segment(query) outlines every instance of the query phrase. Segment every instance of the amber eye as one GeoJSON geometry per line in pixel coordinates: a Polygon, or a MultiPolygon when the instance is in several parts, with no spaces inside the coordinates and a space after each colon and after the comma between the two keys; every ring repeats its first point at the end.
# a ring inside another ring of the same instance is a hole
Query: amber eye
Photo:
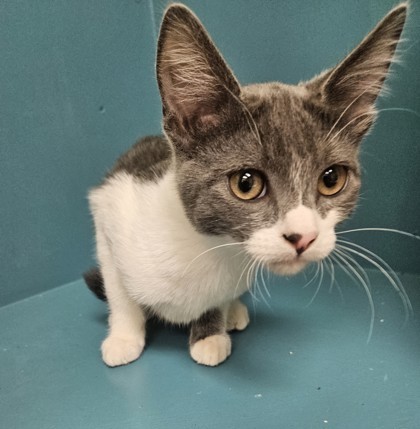
{"type": "Polygon", "coordinates": [[[263,197],[266,193],[266,185],[264,177],[261,173],[255,170],[250,169],[246,169],[233,174],[229,178],[229,184],[230,188],[234,195],[243,200],[252,200],[263,197]]]}
{"type": "Polygon", "coordinates": [[[343,189],[347,182],[348,173],[346,167],[339,165],[332,165],[325,170],[321,175],[318,180],[318,189],[319,193],[325,196],[332,196],[337,194],[343,189]]]}

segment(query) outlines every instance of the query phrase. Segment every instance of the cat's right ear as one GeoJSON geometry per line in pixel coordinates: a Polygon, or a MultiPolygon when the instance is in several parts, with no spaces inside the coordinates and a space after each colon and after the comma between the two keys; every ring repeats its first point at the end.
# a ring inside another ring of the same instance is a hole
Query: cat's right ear
{"type": "Polygon", "coordinates": [[[199,20],[187,7],[179,4],[173,4],[167,9],[162,22],[158,43],[157,62],[157,78],[163,106],[164,127],[166,131],[185,137],[214,132],[215,128],[221,126],[229,117],[240,94],[240,87],[235,77],[228,67],[199,20]]]}

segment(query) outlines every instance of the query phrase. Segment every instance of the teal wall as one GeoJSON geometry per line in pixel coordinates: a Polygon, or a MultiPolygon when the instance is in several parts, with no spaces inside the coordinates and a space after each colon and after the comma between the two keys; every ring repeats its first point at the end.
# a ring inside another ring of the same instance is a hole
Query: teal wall
{"type": "Polygon", "coordinates": [[[78,278],[86,267],[92,264],[93,247],[91,223],[86,202],[87,189],[98,182],[115,158],[141,134],[156,133],[160,128],[160,110],[154,77],[154,50],[155,40],[149,4],[143,1],[97,0],[50,1],[44,0],[1,0],[0,5],[0,202],[0,303],[7,303],[78,278]]]}
{"type": "MultiPolygon", "coordinates": [[[[83,270],[93,262],[93,233],[86,200],[87,189],[98,182],[117,155],[131,145],[137,136],[160,132],[160,104],[154,77],[154,55],[157,27],[166,2],[138,0],[88,0],[60,1],[2,0],[0,8],[0,306],[79,278],[83,270]]],[[[393,2],[388,0],[258,1],[195,0],[186,2],[201,18],[242,83],[275,80],[293,83],[306,79],[339,61],[392,6],[393,2]]],[[[420,199],[418,181],[420,174],[420,117],[405,111],[387,111],[382,114],[373,133],[365,140],[363,158],[365,172],[363,193],[357,213],[347,227],[382,226],[420,233],[420,199]]],[[[394,75],[389,81],[391,95],[379,101],[380,108],[405,108],[420,112],[420,10],[416,1],[405,33],[406,41],[401,48],[403,66],[393,66],[394,75]]],[[[398,271],[420,273],[420,244],[414,240],[376,233],[357,236],[357,241],[378,252],[398,271]]]]}

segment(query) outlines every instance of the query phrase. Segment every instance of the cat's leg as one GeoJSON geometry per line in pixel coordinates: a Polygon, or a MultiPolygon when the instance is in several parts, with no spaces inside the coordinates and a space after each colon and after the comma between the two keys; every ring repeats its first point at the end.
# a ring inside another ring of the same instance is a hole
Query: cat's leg
{"type": "Polygon", "coordinates": [[[107,338],[103,342],[101,348],[103,361],[109,366],[113,367],[129,363],[137,359],[142,352],[145,344],[145,335],[146,317],[141,307],[131,300],[126,291],[121,281],[120,274],[114,264],[111,252],[105,237],[101,232],[97,230],[97,250],[103,278],[106,295],[109,307],[109,330],[107,338]]]}
{"type": "Polygon", "coordinates": [[[191,356],[197,363],[209,366],[216,366],[225,360],[231,353],[231,340],[226,331],[226,324],[227,310],[216,308],[205,313],[198,319],[191,324],[190,337],[190,352],[191,356]]]}
{"type": "Polygon", "coordinates": [[[249,323],[249,319],[248,310],[246,306],[238,299],[235,299],[230,305],[227,316],[227,331],[237,330],[242,331],[247,327],[249,323]]]}

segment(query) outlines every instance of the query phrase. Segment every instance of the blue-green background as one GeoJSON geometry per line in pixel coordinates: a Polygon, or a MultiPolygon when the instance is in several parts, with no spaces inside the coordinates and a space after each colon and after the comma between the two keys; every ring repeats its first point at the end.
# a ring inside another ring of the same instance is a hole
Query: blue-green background
{"type": "MultiPolygon", "coordinates": [[[[94,251],[92,227],[86,200],[87,190],[98,182],[117,156],[140,135],[160,132],[160,103],[154,76],[154,55],[158,23],[166,2],[138,0],[82,0],[62,1],[1,0],[0,9],[0,305],[7,304],[77,279],[86,268],[92,264],[94,251]]],[[[292,83],[307,79],[342,59],[395,3],[389,0],[257,1],[196,0],[187,2],[200,17],[242,83],[276,80],[292,83]]],[[[420,233],[420,199],[418,185],[420,169],[420,117],[406,111],[384,111],[373,131],[364,143],[363,163],[365,171],[364,184],[360,206],[349,227],[380,226],[420,233]]],[[[420,10],[418,2],[412,2],[412,12],[404,33],[405,41],[400,47],[402,65],[394,65],[389,83],[391,94],[380,101],[379,107],[385,109],[397,107],[420,112],[420,10]]],[[[397,271],[420,273],[419,242],[402,237],[371,232],[357,237],[357,241],[368,246],[387,260],[397,271]]]]}
{"type": "MultiPolygon", "coordinates": [[[[375,250],[398,271],[413,305],[413,315],[405,326],[404,306],[386,277],[377,271],[367,270],[375,309],[372,340],[366,345],[372,311],[362,285],[337,268],[334,283],[327,272],[302,288],[315,271],[290,279],[266,278],[271,297],[254,291],[260,303],[246,296],[252,322],[245,332],[232,334],[233,352],[228,361],[216,369],[197,365],[188,357],[188,332],[172,327],[148,326],[146,351],[138,361],[124,367],[108,369],[101,361],[99,347],[106,333],[107,306],[90,295],[79,275],[94,262],[93,232],[86,199],[87,190],[99,182],[116,157],[140,135],[160,132],[160,103],[154,76],[154,53],[159,21],[166,2],[158,0],[0,0],[0,427],[21,429],[86,428],[313,429],[418,429],[420,425],[420,373],[418,369],[420,346],[420,241],[401,236],[374,232],[352,236],[353,240],[375,250]]],[[[236,0],[198,0],[185,2],[199,15],[242,83],[276,80],[292,83],[308,78],[342,59],[393,5],[391,0],[236,0]]],[[[404,34],[405,41],[400,47],[402,65],[393,66],[389,96],[380,100],[380,109],[399,108],[415,111],[384,111],[363,147],[364,184],[358,212],[343,228],[372,226],[394,228],[420,234],[420,201],[418,182],[420,170],[420,2],[415,0],[404,34]]]]}

